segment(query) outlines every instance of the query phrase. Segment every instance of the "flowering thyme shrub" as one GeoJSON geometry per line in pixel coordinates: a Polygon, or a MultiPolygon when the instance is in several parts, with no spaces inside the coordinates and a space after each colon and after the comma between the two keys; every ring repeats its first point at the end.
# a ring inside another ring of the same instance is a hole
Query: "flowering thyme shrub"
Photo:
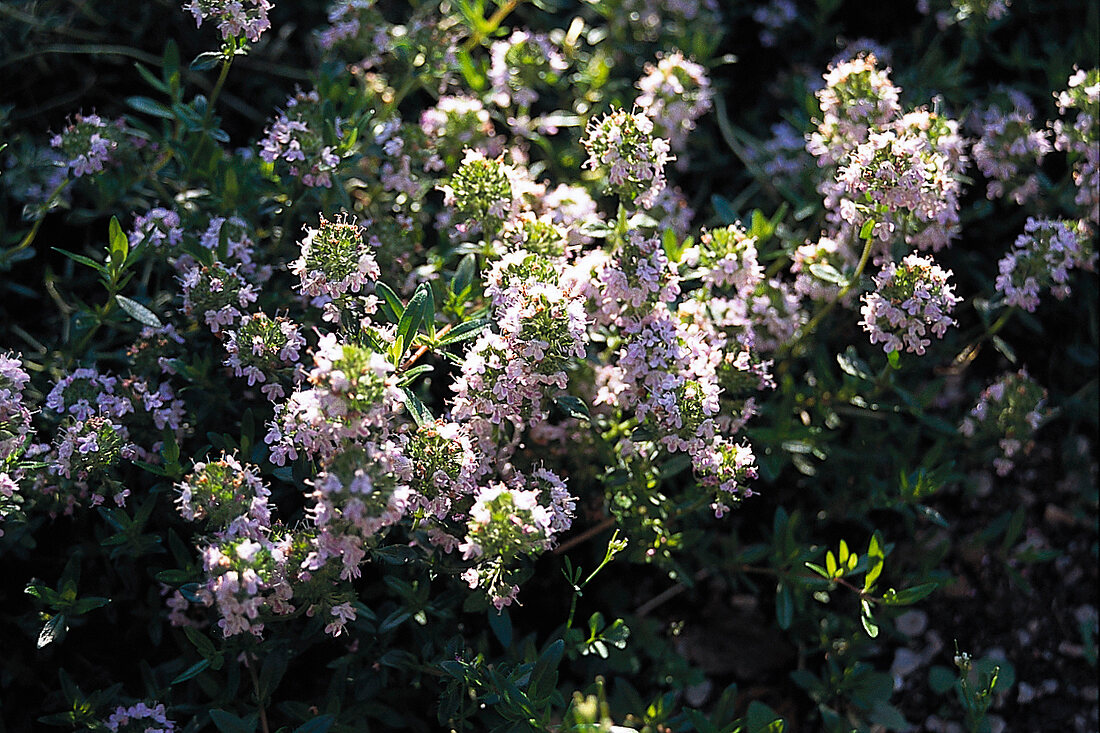
{"type": "MultiPolygon", "coordinates": [[[[194,0],[174,9],[111,8],[138,28],[128,44],[80,47],[140,61],[106,76],[102,94],[85,102],[67,74],[34,72],[54,103],[20,82],[0,105],[0,554],[7,562],[1,713],[14,731],[40,725],[108,731],[611,730],[904,730],[928,717],[958,717],[975,730],[1008,699],[1010,659],[974,687],[963,669],[957,701],[904,694],[905,606],[931,607],[958,585],[939,534],[994,481],[1005,505],[1059,455],[1088,455],[1097,438],[1096,397],[1097,67],[1095,31],[1054,23],[1059,14],[1002,2],[914,3],[911,36],[849,39],[854,4],[776,2],[736,8],[709,1],[592,0],[554,3],[194,0]],[[1035,27],[1045,36],[1040,70],[1025,37],[1035,27]]],[[[30,59],[50,27],[106,42],[95,17],[19,1],[0,15],[3,40],[30,59]]],[[[1016,538],[1028,518],[1009,513],[999,546],[1015,566],[1051,560],[1016,538]]],[[[973,628],[942,627],[938,633],[978,644],[973,628]]],[[[1095,493],[1077,492],[1073,510],[1095,510],[1095,493]]]]}

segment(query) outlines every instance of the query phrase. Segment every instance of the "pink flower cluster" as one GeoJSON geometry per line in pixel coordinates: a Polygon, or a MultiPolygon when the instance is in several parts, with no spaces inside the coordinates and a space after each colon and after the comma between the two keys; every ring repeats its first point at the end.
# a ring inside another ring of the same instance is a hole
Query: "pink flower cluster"
{"type": "Polygon", "coordinates": [[[183,299],[183,313],[192,318],[200,318],[216,334],[226,328],[231,328],[239,322],[249,305],[257,300],[258,292],[253,284],[247,281],[240,272],[242,266],[238,264],[228,267],[219,262],[209,266],[195,264],[186,271],[180,279],[183,299]]]}
{"type": "Polygon", "coordinates": [[[368,284],[378,280],[380,272],[374,252],[381,244],[375,236],[365,240],[363,227],[349,222],[343,216],[331,222],[322,217],[318,228],[307,228],[305,238],[300,242],[301,256],[290,265],[290,270],[299,277],[299,287],[303,293],[313,297],[313,304],[325,307],[325,320],[339,323],[341,316],[339,306],[348,294],[361,292],[368,284]]]}
{"type": "Polygon", "coordinates": [[[927,346],[931,344],[930,333],[942,338],[948,328],[956,323],[949,315],[961,299],[954,295],[952,285],[947,282],[952,272],[942,270],[929,258],[912,254],[905,257],[900,264],[888,262],[874,279],[875,290],[862,296],[861,325],[870,335],[871,343],[883,343],[885,352],[899,351],[904,346],[907,352],[923,355],[927,346]]]}
{"type": "MultiPolygon", "coordinates": [[[[137,425],[144,421],[158,431],[171,430],[177,433],[184,429],[184,406],[167,383],[152,385],[144,380],[133,377],[121,380],[113,376],[100,374],[94,369],[80,368],[57,381],[47,396],[45,405],[65,419],[55,441],[58,475],[80,481],[92,474],[115,465],[120,458],[155,459],[149,451],[130,442],[127,424],[137,425]]],[[[124,491],[115,497],[120,504],[124,502],[128,491],[124,491]]],[[[159,444],[148,447],[155,451],[159,444]]]]}
{"type": "MultiPolygon", "coordinates": [[[[607,329],[619,345],[602,353],[603,362],[596,367],[597,392],[593,404],[635,416],[651,436],[637,441],[690,455],[700,482],[717,490],[716,512],[724,511],[725,502],[745,493],[744,481],[756,473],[750,448],[736,445],[731,437],[753,408],[749,403],[744,414],[723,414],[719,371],[727,367],[746,372],[754,368],[749,359],[736,359],[745,347],[724,335],[701,301],[686,301],[675,314],[669,307],[681,294],[677,266],[669,261],[660,242],[634,229],[626,233],[612,257],[598,250],[575,262],[566,277],[582,284],[596,326],[607,329]]],[[[694,264],[704,259],[715,268],[703,269],[717,280],[750,293],[761,277],[742,231],[735,228],[710,237],[698,249],[684,254],[694,264]]],[[[625,456],[650,449],[629,438],[619,445],[625,456]]],[[[732,300],[745,299],[736,291],[732,300]]]]}
{"type": "Polygon", "coordinates": [[[467,570],[462,576],[472,588],[484,588],[498,610],[511,604],[518,593],[519,587],[511,582],[506,563],[519,556],[538,554],[552,545],[554,515],[549,508],[539,504],[539,491],[512,489],[503,484],[497,483],[479,490],[468,517],[466,539],[460,546],[464,559],[483,559],[480,564],[467,570]]]}
{"type": "Polygon", "coordinates": [[[453,176],[438,188],[444,192],[444,203],[457,211],[464,223],[460,224],[460,232],[478,226],[486,237],[494,236],[505,221],[509,220],[525,208],[524,197],[536,188],[534,183],[527,178],[525,171],[504,162],[503,157],[489,159],[480,151],[469,149],[453,176]]]}
{"type": "Polygon", "coordinates": [[[491,453],[492,437],[508,423],[515,427],[517,437],[524,427],[544,421],[547,416],[547,393],[552,387],[563,392],[568,382],[565,365],[569,359],[584,356],[587,336],[587,319],[582,301],[567,284],[562,282],[551,259],[522,250],[504,255],[486,277],[486,293],[491,299],[496,329],[483,332],[469,351],[454,385],[455,396],[452,409],[455,419],[470,422],[473,431],[482,441],[481,449],[491,453]]]}
{"type": "Polygon", "coordinates": [[[683,254],[683,259],[686,264],[698,266],[701,279],[713,289],[730,288],[740,299],[746,299],[764,279],[764,270],[758,260],[755,238],[748,236],[741,225],[735,224],[721,229],[703,231],[699,238],[699,244],[683,254]]]}
{"type": "Polygon", "coordinates": [[[179,214],[173,210],[160,207],[156,207],[134,217],[133,227],[128,236],[130,246],[135,247],[143,242],[154,248],[166,246],[175,248],[182,243],[184,234],[179,214]]]}
{"type": "Polygon", "coordinates": [[[1046,407],[1047,391],[1031,378],[1026,369],[1021,369],[1017,372],[1006,374],[991,384],[982,392],[976,405],[963,420],[959,427],[960,433],[979,442],[995,442],[1001,454],[992,462],[999,476],[1004,476],[1011,472],[1017,460],[1031,451],[1034,445],[1033,434],[1051,413],[1046,407]]]}
{"type": "Polygon", "coordinates": [[[114,162],[124,134],[125,125],[122,119],[110,123],[94,113],[87,115],[76,113],[63,132],[53,135],[50,141],[51,146],[59,151],[62,157],[63,164],[73,176],[77,178],[102,171],[108,165],[114,162]]]}
{"type": "Polygon", "coordinates": [[[196,27],[200,27],[205,20],[215,20],[223,40],[246,37],[252,42],[257,42],[263,33],[271,27],[267,12],[274,6],[270,0],[190,0],[181,7],[191,13],[196,23],[196,27]]]}
{"type": "Polygon", "coordinates": [[[428,159],[421,165],[424,171],[439,171],[455,165],[466,149],[475,149],[481,152],[488,158],[496,158],[503,152],[505,137],[496,135],[489,113],[480,100],[474,97],[460,96],[442,96],[434,106],[425,110],[420,116],[420,129],[430,143],[428,159]]]}
{"type": "MultiPolygon", "coordinates": [[[[64,422],[55,437],[56,457],[53,469],[62,477],[79,481],[83,481],[94,474],[105,471],[118,463],[121,458],[137,458],[137,447],[129,441],[129,432],[126,427],[106,416],[96,414],[82,420],[68,419],[64,422]]],[[[125,490],[115,495],[115,501],[122,507],[129,492],[125,490]]],[[[92,504],[100,504],[104,497],[95,495],[92,504]]]]}
{"type": "Polygon", "coordinates": [[[262,383],[261,391],[269,400],[276,401],[286,395],[279,378],[284,375],[297,382],[296,368],[300,350],[306,343],[299,326],[285,317],[279,316],[273,319],[261,312],[244,316],[235,330],[227,331],[225,345],[228,356],[224,363],[232,368],[236,377],[247,377],[249,386],[262,383]]]}
{"type": "Polygon", "coordinates": [[[680,151],[684,149],[697,120],[711,108],[712,92],[706,70],[703,66],[689,60],[678,50],[666,56],[659,56],[656,65],[647,62],[644,70],[645,74],[636,84],[641,93],[635,102],[654,122],[655,134],[667,139],[671,150],[680,151]]]}
{"type": "Polygon", "coordinates": [[[142,701],[130,707],[118,706],[105,722],[106,729],[114,733],[170,733],[176,730],[175,723],[167,718],[165,705],[161,703],[150,706],[142,701]]]}
{"type": "Polygon", "coordinates": [[[332,172],[341,163],[337,146],[326,141],[322,131],[329,124],[333,125],[335,137],[343,137],[343,132],[340,118],[330,121],[326,119],[322,110],[319,92],[315,89],[308,92],[298,91],[285,101],[285,110],[265,129],[266,137],[259,142],[261,159],[272,164],[280,162],[285,165],[290,176],[297,178],[307,187],[321,187],[328,188],[332,186],[332,172]]]}
{"type": "Polygon", "coordinates": [[[21,500],[18,495],[19,482],[26,476],[22,460],[30,447],[29,442],[32,438],[31,412],[24,400],[23,390],[29,382],[29,375],[23,368],[19,357],[0,351],[0,521],[17,510],[21,500]]]}
{"type": "MultiPolygon", "coordinates": [[[[488,78],[491,85],[491,101],[501,108],[513,107],[524,118],[539,97],[536,86],[553,86],[568,67],[568,63],[559,50],[546,35],[516,28],[507,39],[495,41],[490,48],[490,63],[488,78]]],[[[515,128],[517,120],[513,120],[512,124],[515,128]]]]}
{"type": "Polygon", "coordinates": [[[175,487],[178,493],[176,502],[179,513],[186,521],[205,521],[210,528],[216,528],[216,535],[223,538],[259,536],[262,529],[270,526],[269,489],[263,484],[257,467],[240,461],[236,456],[224,454],[218,460],[194,463],[190,474],[175,487]]]}
{"type": "Polygon", "coordinates": [[[978,122],[982,136],[971,148],[976,165],[989,182],[987,186],[987,198],[992,199],[1008,196],[1017,204],[1021,205],[1038,193],[1038,168],[1043,158],[1053,149],[1046,131],[1036,129],[1031,125],[1035,114],[1034,107],[1025,95],[1015,89],[1006,89],[1004,93],[1012,111],[1005,111],[999,104],[992,104],[979,115],[978,122]]]}
{"type": "Polygon", "coordinates": [[[22,367],[22,363],[18,357],[5,352],[0,352],[0,470],[4,470],[12,458],[22,446],[24,440],[30,431],[31,413],[24,401],[23,390],[30,380],[29,375],[22,367]]]}
{"type": "MultiPolygon", "coordinates": [[[[273,268],[268,264],[261,264],[256,261],[256,246],[250,234],[253,229],[245,220],[238,216],[223,217],[214,215],[199,238],[199,246],[212,252],[226,264],[233,263],[239,268],[239,272],[258,284],[266,282],[272,276],[273,268]]],[[[177,258],[176,266],[178,271],[185,272],[195,263],[187,254],[177,258]]]]}
{"type": "Polygon", "coordinates": [[[1062,118],[1054,121],[1055,147],[1070,154],[1073,164],[1073,178],[1078,189],[1076,202],[1094,224],[1100,224],[1100,69],[1082,70],[1077,68],[1068,80],[1068,88],[1054,95],[1062,118]],[[1075,110],[1077,115],[1071,120],[1067,117],[1075,110]]]}
{"type": "Polygon", "coordinates": [[[998,264],[999,273],[995,282],[996,289],[1003,294],[1007,305],[1019,307],[1034,313],[1040,301],[1040,291],[1049,286],[1053,295],[1060,300],[1070,295],[1069,274],[1072,269],[1095,269],[1096,255],[1089,246],[1093,235],[1081,222],[1059,221],[1029,217],[1025,224],[1024,232],[1016,240],[1011,250],[998,264]]]}
{"type": "Polygon", "coordinates": [[[323,462],[334,459],[346,442],[369,433],[371,428],[383,425],[401,400],[400,392],[394,387],[392,376],[393,366],[381,355],[368,348],[349,343],[341,343],[333,333],[322,336],[313,354],[315,366],[309,374],[310,388],[294,392],[283,405],[277,406],[275,419],[265,440],[272,448],[271,461],[279,466],[296,459],[302,454],[323,462]]]}
{"type": "Polygon", "coordinates": [[[821,238],[848,251],[837,253],[840,262],[857,262],[860,235],[871,225],[871,236],[879,241],[874,251],[878,264],[889,259],[890,244],[901,235],[912,248],[937,250],[948,245],[959,231],[960,177],[967,163],[964,140],[959,134],[957,122],[923,108],[903,114],[899,103],[900,89],[893,85],[886,70],[880,70],[873,54],[831,65],[825,76],[826,86],[816,93],[823,113],[807,140],[807,149],[829,173],[818,185],[825,202],[827,228],[821,238]]]}
{"type": "Polygon", "coordinates": [[[221,538],[202,549],[203,570],[208,579],[197,594],[206,606],[215,606],[220,617],[217,624],[225,637],[247,632],[257,637],[262,635],[265,623],[260,613],[289,614],[295,609],[289,602],[294,594],[285,575],[287,554],[286,543],[274,542],[261,535],[255,538],[246,536],[221,538]]]}
{"type": "Polygon", "coordinates": [[[665,185],[664,168],[669,159],[670,146],[668,140],[655,136],[653,119],[641,112],[628,112],[618,108],[601,117],[590,120],[582,143],[589,154],[583,166],[595,170],[606,170],[609,190],[619,197],[623,205],[649,207],[665,185]]]}

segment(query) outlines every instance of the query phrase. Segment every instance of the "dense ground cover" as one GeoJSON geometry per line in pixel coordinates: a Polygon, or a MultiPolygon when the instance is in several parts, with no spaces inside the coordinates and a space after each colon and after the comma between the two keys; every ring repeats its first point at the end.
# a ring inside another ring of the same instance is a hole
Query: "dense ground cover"
{"type": "Polygon", "coordinates": [[[1097,232],[1100,195],[1100,12],[1095,3],[922,0],[913,6],[813,1],[486,0],[130,3],[13,2],[0,5],[0,509],[4,635],[0,639],[0,729],[197,730],[907,731],[1093,730],[1097,727],[1097,232]]]}

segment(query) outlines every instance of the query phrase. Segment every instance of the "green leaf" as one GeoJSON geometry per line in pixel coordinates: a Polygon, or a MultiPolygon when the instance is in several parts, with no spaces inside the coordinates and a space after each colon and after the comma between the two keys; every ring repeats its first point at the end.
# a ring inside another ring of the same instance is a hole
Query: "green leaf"
{"type": "Polygon", "coordinates": [[[492,321],[486,318],[484,319],[477,319],[465,322],[456,327],[440,338],[437,342],[439,346],[445,346],[474,338],[484,330],[492,325],[492,321]]]}
{"type": "Polygon", "coordinates": [[[495,608],[488,612],[488,621],[490,628],[494,635],[503,647],[507,648],[511,646],[512,640],[512,627],[510,615],[506,610],[497,611],[495,608]]]}
{"type": "Polygon", "coordinates": [[[129,252],[129,242],[127,236],[122,230],[118,218],[112,215],[109,225],[109,243],[108,247],[111,267],[110,270],[117,275],[122,272],[129,252]]]}
{"type": "Polygon", "coordinates": [[[862,225],[859,234],[859,238],[866,241],[870,239],[873,235],[874,229],[877,223],[875,219],[870,219],[862,225]]]}
{"type": "Polygon", "coordinates": [[[416,395],[407,387],[401,387],[405,403],[410,415],[418,427],[422,427],[434,421],[434,417],[430,411],[416,395]]]}
{"type": "Polygon", "coordinates": [[[858,355],[853,347],[849,346],[847,350],[842,354],[838,354],[836,358],[839,365],[844,372],[857,378],[869,381],[874,380],[868,365],[858,355]]]}
{"type": "Polygon", "coordinates": [[[887,359],[891,367],[896,370],[900,367],[900,354],[896,349],[891,351],[887,352],[887,359]]]}
{"type": "Polygon", "coordinates": [[[403,347],[399,356],[403,355],[411,345],[423,320],[425,314],[426,302],[429,297],[430,289],[426,283],[421,283],[417,288],[405,309],[398,323],[396,334],[397,338],[403,339],[403,347]]]}
{"type": "Polygon", "coordinates": [[[381,305],[384,316],[393,323],[397,324],[404,314],[405,308],[400,299],[389,286],[380,281],[375,284],[375,293],[381,297],[382,301],[381,305]]]}
{"type": "Polygon", "coordinates": [[[872,616],[868,614],[861,614],[861,622],[864,629],[870,638],[876,638],[879,633],[879,627],[874,621],[872,616]]]}
{"type": "Polygon", "coordinates": [[[256,726],[255,722],[251,722],[225,711],[216,709],[210,711],[210,717],[215,726],[223,733],[254,733],[256,726]]]}
{"type": "Polygon", "coordinates": [[[749,705],[746,713],[745,722],[748,733],[782,733],[786,727],[785,722],[782,717],[766,704],[758,700],[753,700],[749,705]]]}
{"type": "Polygon", "coordinates": [[[85,256],[76,254],[53,246],[51,249],[62,254],[79,263],[92,268],[104,275],[108,274],[105,266],[85,256]]]}
{"type": "Polygon", "coordinates": [[[215,646],[209,637],[192,627],[184,627],[185,634],[198,651],[205,659],[209,659],[216,655],[217,651],[215,646]]]}
{"type": "Polygon", "coordinates": [[[293,733],[326,733],[334,724],[336,720],[334,716],[326,714],[327,715],[321,715],[303,724],[295,729],[293,733]]]}
{"type": "Polygon", "coordinates": [[[472,253],[468,253],[462,259],[457,267],[451,283],[451,289],[453,294],[461,301],[465,300],[465,296],[469,293],[474,278],[476,274],[476,256],[472,253]]]}
{"type": "Polygon", "coordinates": [[[134,65],[140,76],[151,86],[158,91],[165,94],[169,94],[169,86],[150,72],[145,66],[140,63],[135,62],[134,65]]]}
{"type": "Polygon", "coordinates": [[[153,328],[162,328],[163,325],[159,318],[149,309],[140,303],[122,295],[115,295],[116,301],[123,310],[135,320],[144,325],[153,328]]]}
{"type": "MultiPolygon", "coordinates": [[[[166,119],[174,119],[175,117],[170,108],[148,97],[142,96],[132,96],[125,99],[126,104],[139,112],[153,116],[166,119]]],[[[161,91],[167,91],[167,87],[164,87],[161,83],[161,91]]]]}
{"type": "Polygon", "coordinates": [[[884,727],[888,730],[901,731],[909,730],[911,726],[899,709],[894,706],[884,702],[880,702],[873,707],[868,717],[869,721],[884,727]]]}
{"type": "Polygon", "coordinates": [[[189,667],[172,680],[168,685],[172,686],[194,678],[210,666],[210,659],[202,659],[189,667]]]}
{"type": "Polygon", "coordinates": [[[805,562],[804,565],[811,570],[818,574],[827,579],[831,579],[832,577],[827,570],[819,565],[809,562],[805,562]]]}
{"type": "Polygon", "coordinates": [[[537,661],[532,671],[528,689],[528,695],[537,702],[550,697],[553,693],[556,687],[558,676],[557,670],[564,653],[564,640],[558,638],[544,650],[537,661]]]}
{"type": "Polygon", "coordinates": [[[789,585],[781,581],[777,584],[776,611],[776,616],[779,627],[784,630],[790,629],[793,619],[794,603],[793,594],[789,585]]]}
{"type": "Polygon", "coordinates": [[[591,416],[587,404],[581,399],[572,395],[561,395],[553,399],[553,402],[565,412],[569,416],[579,420],[591,421],[591,416]]]}
{"type": "Polygon", "coordinates": [[[157,572],[154,578],[158,581],[173,586],[181,584],[191,579],[192,574],[185,570],[179,569],[167,569],[157,572]]]}
{"type": "Polygon", "coordinates": [[[1004,339],[996,335],[991,338],[994,346],[1010,363],[1015,364],[1017,363],[1017,357],[1013,348],[1004,339]]]}
{"type": "Polygon", "coordinates": [[[64,614],[57,614],[49,619],[43,626],[40,632],[37,642],[37,648],[40,649],[55,641],[60,641],[64,636],[66,629],[66,619],[64,614]]]}
{"type": "Polygon", "coordinates": [[[110,599],[102,597],[86,597],[88,598],[79,599],[73,602],[69,609],[70,615],[81,615],[95,609],[106,605],[110,603],[110,599]]]}
{"type": "Polygon", "coordinates": [[[222,59],[222,54],[218,52],[205,52],[198,55],[190,64],[189,68],[193,71],[204,71],[214,68],[222,59]]]}
{"type": "Polygon", "coordinates": [[[403,386],[412,382],[419,375],[424,373],[434,371],[434,366],[426,364],[420,364],[422,365],[417,365],[405,371],[400,374],[399,385],[403,386]]]}
{"type": "Polygon", "coordinates": [[[883,558],[879,555],[873,555],[869,553],[868,558],[869,566],[864,579],[864,591],[869,592],[873,587],[875,582],[881,573],[884,563],[883,558]]]}
{"type": "Polygon", "coordinates": [[[929,686],[932,690],[938,694],[943,694],[950,690],[954,685],[957,679],[956,673],[952,670],[946,667],[939,665],[930,667],[928,676],[929,686]]]}
{"type": "Polygon", "coordinates": [[[435,325],[436,309],[434,292],[430,285],[425,283],[426,297],[423,304],[422,322],[429,339],[434,340],[436,336],[436,323],[435,325]]]}
{"type": "Polygon", "coordinates": [[[162,476],[168,476],[169,472],[163,467],[140,460],[134,459],[131,463],[155,475],[162,476]]]}
{"type": "Polygon", "coordinates": [[[285,674],[288,666],[288,660],[287,651],[280,649],[276,649],[268,652],[264,658],[260,671],[257,688],[257,692],[261,703],[265,705],[269,703],[285,674]]]}
{"type": "Polygon", "coordinates": [[[882,601],[884,605],[898,606],[911,605],[926,597],[936,590],[939,586],[938,582],[933,581],[924,583],[899,591],[890,588],[883,596],[882,601]]]}
{"type": "Polygon", "coordinates": [[[809,269],[812,275],[821,280],[843,286],[847,283],[847,279],[834,267],[827,263],[815,263],[810,265],[809,269]]]}

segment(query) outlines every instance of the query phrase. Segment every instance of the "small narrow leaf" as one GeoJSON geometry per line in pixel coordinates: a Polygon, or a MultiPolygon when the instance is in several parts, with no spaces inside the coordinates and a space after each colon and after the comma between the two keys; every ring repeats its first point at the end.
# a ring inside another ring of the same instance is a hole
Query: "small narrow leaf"
{"type": "Polygon", "coordinates": [[[877,222],[873,219],[868,219],[862,226],[859,233],[859,238],[866,241],[872,237],[875,227],[877,222]]]}
{"type": "Polygon", "coordinates": [[[394,324],[398,323],[405,310],[404,306],[399,298],[390,287],[379,280],[375,285],[375,293],[382,298],[382,307],[383,315],[394,324]]]}
{"type": "MultiPolygon", "coordinates": [[[[142,96],[132,96],[125,100],[128,105],[139,112],[153,116],[166,119],[174,119],[174,115],[170,109],[164,105],[148,97],[142,96]]],[[[167,92],[167,87],[162,84],[160,91],[167,92]]]]}
{"type": "Polygon", "coordinates": [[[163,327],[162,323],[155,313],[140,303],[122,295],[116,295],[115,298],[119,306],[129,315],[135,320],[144,325],[149,327],[158,329],[163,327]]]}
{"type": "Polygon", "coordinates": [[[464,299],[463,297],[471,287],[473,279],[476,273],[476,257],[472,252],[463,257],[458,266],[451,284],[451,291],[460,299],[464,299]]]}
{"type": "Polygon", "coordinates": [[[40,649],[55,641],[59,641],[64,635],[66,627],[66,620],[64,614],[57,614],[49,619],[42,628],[38,637],[37,646],[40,649]]]}
{"type": "Polygon", "coordinates": [[[416,395],[408,387],[401,387],[405,403],[410,415],[418,427],[422,427],[434,421],[434,417],[430,411],[416,395]]]}
{"type": "Polygon", "coordinates": [[[191,666],[171,681],[170,686],[175,685],[195,677],[210,666],[210,660],[206,659],[202,659],[191,666]]]}
{"type": "Polygon", "coordinates": [[[254,723],[222,710],[210,710],[210,719],[221,733],[253,733],[257,727],[254,723]]]}
{"type": "Polygon", "coordinates": [[[303,724],[295,729],[293,733],[326,733],[335,724],[335,717],[331,715],[321,715],[303,724]]]}
{"type": "Polygon", "coordinates": [[[400,318],[396,333],[397,337],[404,340],[398,356],[403,356],[404,352],[410,347],[414,340],[424,317],[425,303],[428,297],[428,287],[426,283],[422,283],[414,293],[400,318]]]}
{"type": "Polygon", "coordinates": [[[821,280],[843,286],[847,283],[847,279],[836,268],[829,264],[825,263],[815,263],[810,265],[809,269],[812,275],[821,280]]]}
{"type": "Polygon", "coordinates": [[[484,330],[492,325],[490,319],[476,319],[460,324],[438,340],[438,346],[445,346],[474,338],[484,330]]]}
{"type": "Polygon", "coordinates": [[[899,591],[890,588],[883,596],[882,603],[886,605],[899,606],[910,605],[928,596],[938,588],[939,584],[933,581],[921,584],[899,591]]]}
{"type": "Polygon", "coordinates": [[[101,274],[106,274],[107,270],[103,265],[85,256],[77,254],[58,248],[54,247],[53,250],[60,253],[81,264],[83,264],[94,269],[101,274]]]}
{"type": "Polygon", "coordinates": [[[189,68],[193,71],[203,71],[211,69],[217,65],[222,59],[222,55],[217,52],[204,52],[195,57],[191,63],[189,68]]]}
{"type": "Polygon", "coordinates": [[[781,581],[777,586],[776,609],[776,616],[779,627],[784,630],[789,629],[792,623],[794,607],[793,594],[789,585],[781,581]]]}
{"type": "Polygon", "coordinates": [[[587,404],[581,399],[572,395],[562,395],[554,398],[554,403],[564,411],[569,416],[579,420],[590,421],[591,417],[587,404]]]}

